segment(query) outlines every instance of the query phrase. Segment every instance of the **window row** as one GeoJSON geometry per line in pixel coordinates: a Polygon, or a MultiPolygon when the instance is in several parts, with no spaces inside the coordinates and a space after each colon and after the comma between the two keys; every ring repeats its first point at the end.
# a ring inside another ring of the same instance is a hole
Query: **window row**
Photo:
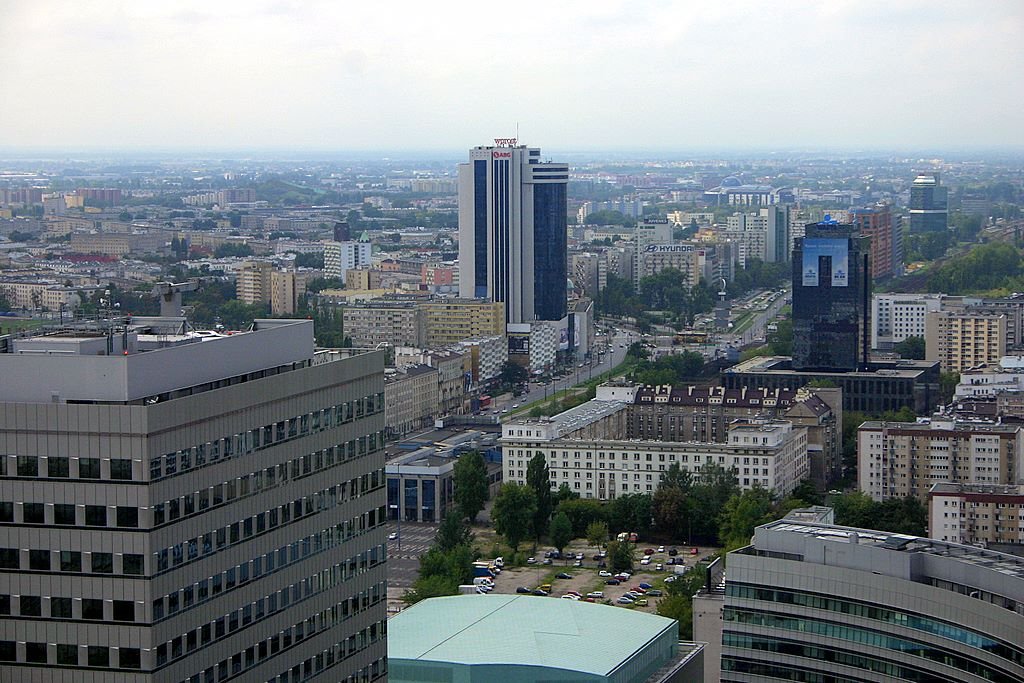
{"type": "Polygon", "coordinates": [[[126,506],[82,505],[66,503],[24,503],[18,504],[8,501],[0,501],[0,522],[31,524],[41,524],[61,526],[90,526],[101,527],[112,526],[136,529],[139,525],[139,508],[126,506]]]}
{"type": "Polygon", "coordinates": [[[114,648],[103,646],[82,646],[74,644],[35,642],[17,643],[13,641],[0,641],[0,662],[15,662],[108,668],[133,669],[141,669],[141,651],[137,648],[114,648]]]}
{"type": "Polygon", "coordinates": [[[99,574],[119,574],[133,576],[144,576],[144,559],[142,554],[128,554],[101,552],[89,552],[37,549],[0,548],[0,569],[47,571],[56,571],[72,573],[83,573],[83,567],[88,567],[88,572],[99,574]],[[114,563],[118,558],[120,563],[114,563]]]}
{"type": "MultiPolygon", "coordinates": [[[[207,646],[253,623],[271,615],[254,616],[254,605],[250,604],[243,608],[204,624],[199,627],[156,646],[156,657],[155,664],[157,668],[207,646]]],[[[310,616],[278,635],[285,636],[284,648],[291,644],[290,637],[295,636],[296,642],[325,629],[333,628],[353,616],[381,602],[387,596],[382,582],[310,616]]]]}
{"type": "MultiPolygon", "coordinates": [[[[338,485],[326,489],[246,518],[156,551],[154,555],[156,572],[162,572],[223,549],[303,518],[333,508],[349,499],[339,499],[338,485]]],[[[360,496],[383,487],[383,475],[374,470],[374,477],[378,482],[376,489],[362,489],[360,496]]],[[[368,485],[371,478],[367,474],[357,479],[350,480],[349,491],[356,486],[350,483],[360,481],[368,485]]],[[[376,510],[370,510],[370,528],[378,523],[376,510]]]]}
{"type": "Polygon", "coordinates": [[[99,480],[128,481],[141,479],[141,471],[135,472],[132,467],[141,468],[141,461],[135,461],[134,467],[132,459],[54,456],[0,455],[0,476],[71,478],[99,480]]]}
{"type": "MultiPolygon", "coordinates": [[[[308,628],[306,622],[301,622],[267,639],[261,641],[220,661],[216,666],[197,673],[186,679],[186,683],[217,683],[228,680],[266,660],[288,650],[316,632],[308,628]]],[[[330,668],[383,639],[386,633],[386,622],[382,621],[369,626],[330,647],[317,655],[293,666],[272,680],[276,682],[296,683],[310,678],[330,668]]],[[[377,660],[358,678],[351,678],[347,680],[373,680],[384,673],[382,660],[377,660]]]]}
{"type": "MultiPolygon", "coordinates": [[[[154,505],[153,510],[153,526],[159,526],[263,491],[324,470],[352,459],[373,453],[377,449],[367,450],[371,440],[367,436],[324,449],[224,482],[154,505]]],[[[377,487],[383,472],[375,470],[362,477],[363,486],[357,487],[361,480],[353,480],[340,483],[339,498],[347,499],[356,497],[370,488],[377,487]]],[[[383,445],[383,438],[376,443],[383,445]]]]}
{"type": "MultiPolygon", "coordinates": [[[[383,392],[249,430],[151,458],[149,476],[152,481],[177,474],[233,457],[247,455],[266,448],[326,430],[362,417],[378,413],[384,410],[383,392]]],[[[378,440],[383,438],[375,433],[369,437],[374,441],[369,450],[376,450],[378,440]]]]}
{"type": "Polygon", "coordinates": [[[136,602],[126,600],[111,600],[84,598],[31,596],[27,595],[15,596],[13,601],[11,595],[0,593],[0,615],[31,617],[41,617],[46,616],[52,619],[74,619],[106,621],[132,622],[136,620],[136,602]],[[12,607],[13,602],[17,602],[19,608],[15,612],[12,607]],[[44,603],[48,603],[48,609],[44,609],[44,603]]]}

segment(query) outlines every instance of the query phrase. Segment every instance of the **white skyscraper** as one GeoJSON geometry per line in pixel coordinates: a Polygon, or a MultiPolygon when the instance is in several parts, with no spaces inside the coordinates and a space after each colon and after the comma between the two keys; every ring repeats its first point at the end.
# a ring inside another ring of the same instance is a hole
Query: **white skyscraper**
{"type": "Polygon", "coordinates": [[[460,295],[467,298],[484,298],[505,303],[506,322],[557,321],[566,316],[567,249],[566,238],[568,165],[541,162],[539,149],[517,145],[515,139],[497,139],[494,146],[479,146],[470,150],[470,161],[459,165],[459,209],[460,295]]]}

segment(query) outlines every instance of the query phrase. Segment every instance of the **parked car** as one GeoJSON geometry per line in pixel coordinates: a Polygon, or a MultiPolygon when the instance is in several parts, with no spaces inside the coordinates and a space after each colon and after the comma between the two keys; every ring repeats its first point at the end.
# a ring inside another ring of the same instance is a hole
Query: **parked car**
{"type": "Polygon", "coordinates": [[[522,586],[520,586],[516,588],[516,593],[519,594],[529,594],[532,592],[529,588],[522,586]]]}
{"type": "Polygon", "coordinates": [[[657,550],[658,553],[663,553],[665,552],[665,548],[662,544],[662,546],[659,546],[657,550]]]}
{"type": "Polygon", "coordinates": [[[577,595],[575,595],[567,593],[561,596],[562,599],[567,599],[574,600],[578,601],[581,598],[577,595]]]}
{"type": "Polygon", "coordinates": [[[665,569],[664,568],[663,564],[659,563],[655,565],[655,571],[662,571],[665,569]]]}
{"type": "Polygon", "coordinates": [[[552,589],[552,585],[548,583],[538,585],[537,589],[545,591],[546,593],[550,593],[552,589]]]}
{"type": "Polygon", "coordinates": [[[621,572],[615,576],[618,578],[623,581],[627,581],[631,578],[631,574],[627,572],[621,572]]]}
{"type": "Polygon", "coordinates": [[[537,563],[537,561],[535,557],[530,557],[526,560],[528,565],[532,565],[537,563]]]}
{"type": "Polygon", "coordinates": [[[601,570],[600,572],[599,570],[599,576],[602,577],[611,577],[612,575],[611,573],[605,570],[601,570]]]}
{"type": "Polygon", "coordinates": [[[644,554],[646,555],[650,555],[654,554],[655,550],[652,548],[648,548],[644,550],[644,554]]]}
{"type": "Polygon", "coordinates": [[[620,585],[621,583],[620,579],[615,578],[611,578],[611,579],[606,580],[605,584],[608,585],[620,585]]]}
{"type": "Polygon", "coordinates": [[[601,591],[592,591],[587,594],[588,599],[589,598],[603,598],[604,596],[603,592],[601,591]]]}
{"type": "Polygon", "coordinates": [[[674,556],[678,554],[678,549],[674,547],[673,547],[668,550],[668,554],[671,556],[674,556]]]}
{"type": "Polygon", "coordinates": [[[536,589],[532,591],[532,594],[538,596],[547,596],[548,592],[545,591],[540,589],[536,589]]]}
{"type": "Polygon", "coordinates": [[[575,559],[580,560],[584,559],[584,554],[581,552],[577,552],[575,556],[575,559]]]}
{"type": "Polygon", "coordinates": [[[636,600],[635,605],[638,606],[643,607],[648,605],[648,600],[643,598],[641,599],[636,600]]]}
{"type": "Polygon", "coordinates": [[[648,590],[654,587],[653,586],[653,585],[647,582],[642,582],[638,584],[641,589],[648,590]]]}
{"type": "Polygon", "coordinates": [[[543,565],[552,565],[554,561],[550,558],[545,558],[542,562],[543,565]]]}
{"type": "Polygon", "coordinates": [[[670,583],[676,581],[677,578],[676,575],[671,575],[665,578],[665,583],[670,583]]]}
{"type": "Polygon", "coordinates": [[[615,601],[619,604],[628,605],[632,605],[634,601],[632,600],[627,597],[624,596],[619,598],[615,601]]]}
{"type": "Polygon", "coordinates": [[[573,564],[574,567],[581,568],[583,567],[583,561],[581,560],[576,560],[573,564]]]}
{"type": "Polygon", "coordinates": [[[389,534],[388,539],[389,540],[397,540],[398,538],[398,534],[397,532],[393,532],[389,534]]]}
{"type": "Polygon", "coordinates": [[[663,595],[663,592],[659,589],[653,589],[649,591],[648,590],[647,595],[649,597],[659,597],[663,595]]]}
{"type": "Polygon", "coordinates": [[[651,560],[649,556],[645,556],[640,562],[641,565],[649,565],[651,564],[651,560]]]}
{"type": "Polygon", "coordinates": [[[573,578],[573,575],[565,572],[561,572],[556,575],[556,578],[561,579],[569,579],[573,578]]]}
{"type": "Polygon", "coordinates": [[[692,547],[690,550],[690,554],[693,555],[698,555],[699,553],[699,551],[697,547],[692,547]]]}

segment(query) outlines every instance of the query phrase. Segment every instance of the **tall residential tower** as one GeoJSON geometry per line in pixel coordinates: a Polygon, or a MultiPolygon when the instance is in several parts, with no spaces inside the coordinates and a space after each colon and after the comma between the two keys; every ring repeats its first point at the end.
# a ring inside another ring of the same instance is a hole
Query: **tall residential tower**
{"type": "Polygon", "coordinates": [[[459,164],[459,212],[460,296],[467,298],[484,298],[505,303],[506,323],[525,323],[533,321],[557,321],[565,317],[567,310],[567,193],[568,165],[556,163],[542,163],[540,149],[517,145],[516,139],[495,139],[495,146],[479,146],[469,150],[470,162],[459,164]]]}

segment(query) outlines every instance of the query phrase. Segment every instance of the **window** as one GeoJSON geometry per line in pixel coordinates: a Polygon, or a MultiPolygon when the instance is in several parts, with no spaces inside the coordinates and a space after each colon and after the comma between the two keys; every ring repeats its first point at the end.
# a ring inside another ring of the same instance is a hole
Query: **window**
{"type": "Polygon", "coordinates": [[[65,478],[69,477],[69,458],[63,457],[49,456],[47,459],[47,473],[49,477],[60,478],[65,478]]]}
{"type": "Polygon", "coordinates": [[[91,555],[91,562],[92,572],[97,573],[113,573],[113,557],[112,553],[105,553],[93,552],[91,555]]]}
{"type": "Polygon", "coordinates": [[[141,575],[144,573],[143,556],[140,554],[126,554],[123,556],[122,567],[123,567],[122,572],[127,575],[141,575]]]}
{"type": "Polygon", "coordinates": [[[15,641],[0,641],[0,661],[16,661],[16,645],[15,641]]]}
{"type": "Polygon", "coordinates": [[[23,519],[24,523],[39,524],[45,523],[44,514],[44,505],[41,503],[23,503],[23,519]]]}
{"type": "Polygon", "coordinates": [[[17,456],[17,476],[33,477],[38,476],[38,458],[33,456],[17,456]]]}
{"type": "Polygon", "coordinates": [[[96,667],[109,667],[109,648],[104,646],[88,646],[88,665],[96,667]]]}
{"type": "Polygon", "coordinates": [[[128,507],[118,506],[116,509],[116,523],[118,527],[138,527],[138,508],[134,507],[128,507]]]}
{"type": "Polygon", "coordinates": [[[100,460],[97,458],[79,458],[79,478],[85,478],[98,479],[100,476],[100,460]]]}
{"type": "Polygon", "coordinates": [[[26,642],[26,661],[32,663],[46,663],[47,659],[47,644],[44,642],[26,642]]]}
{"type": "Polygon", "coordinates": [[[8,594],[0,594],[0,615],[11,615],[11,596],[8,594]]]}
{"type": "Polygon", "coordinates": [[[82,600],[82,618],[89,620],[103,620],[103,600],[99,599],[90,599],[86,598],[82,600]]]}
{"type": "Polygon", "coordinates": [[[60,571],[65,572],[82,572],[81,553],[77,551],[61,551],[60,556],[60,571]]]}
{"type": "Polygon", "coordinates": [[[31,570],[50,571],[50,550],[38,550],[34,549],[29,551],[29,558],[30,562],[29,567],[31,570]]]}
{"type": "Polygon", "coordinates": [[[140,649],[136,648],[125,648],[123,647],[119,649],[119,667],[125,669],[141,669],[141,660],[140,649]]]}
{"type": "Polygon", "coordinates": [[[71,598],[55,597],[50,598],[51,618],[72,618],[72,603],[71,598]]]}
{"type": "Polygon", "coordinates": [[[13,502],[0,502],[0,522],[6,522],[13,523],[14,519],[14,506],[13,502]]]}
{"type": "Polygon", "coordinates": [[[42,616],[41,611],[41,598],[38,596],[32,596],[22,595],[20,598],[20,614],[23,616],[42,616]]]}
{"type": "Polygon", "coordinates": [[[135,621],[135,604],[133,601],[113,600],[113,621],[135,621]]]}
{"type": "Polygon", "coordinates": [[[87,526],[107,526],[107,511],[105,506],[89,505],[85,505],[85,521],[87,526]]]}
{"type": "Polygon", "coordinates": [[[76,523],[75,505],[71,504],[54,504],[54,525],[75,525],[76,523]]]}
{"type": "Polygon", "coordinates": [[[56,648],[57,654],[57,664],[70,665],[78,666],[78,646],[74,644],[57,644],[56,648]]]}
{"type": "Polygon", "coordinates": [[[110,464],[110,478],[113,480],[132,480],[132,463],[130,459],[111,459],[110,464]]]}

